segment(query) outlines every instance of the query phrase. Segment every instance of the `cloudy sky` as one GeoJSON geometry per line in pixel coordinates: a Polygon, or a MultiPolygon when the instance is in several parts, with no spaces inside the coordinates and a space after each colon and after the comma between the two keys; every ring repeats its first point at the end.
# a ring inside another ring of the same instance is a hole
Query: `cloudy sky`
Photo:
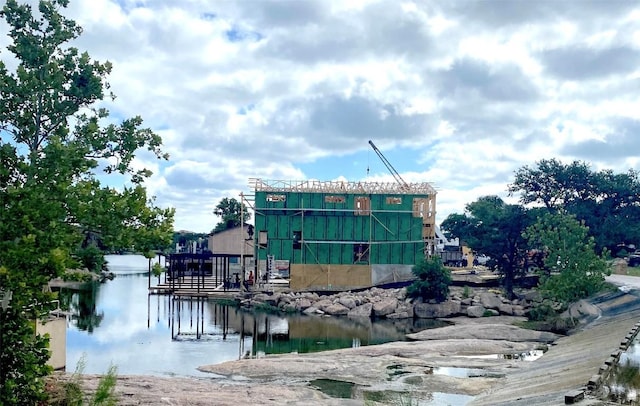
{"type": "Polygon", "coordinates": [[[640,2],[605,0],[380,1],[136,0],[72,0],[66,13],[84,27],[84,34],[74,45],[89,52],[94,59],[111,61],[114,66],[110,81],[117,100],[107,105],[116,119],[139,115],[162,137],[171,161],[162,164],[141,154],[138,163],[155,171],[147,186],[159,205],[176,207],[176,228],[208,233],[218,220],[211,212],[220,199],[250,192],[248,178],[394,181],[367,141],[372,139],[407,182],[432,182],[438,191],[437,222],[483,195],[496,194],[504,197],[516,169],[546,158],[588,161],[595,170],[609,168],[618,171],[640,168],[640,2]]]}

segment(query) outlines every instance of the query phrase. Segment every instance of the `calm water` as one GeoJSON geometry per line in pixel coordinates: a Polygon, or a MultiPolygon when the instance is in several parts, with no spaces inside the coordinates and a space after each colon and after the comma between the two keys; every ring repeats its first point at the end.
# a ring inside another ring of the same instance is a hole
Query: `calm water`
{"type": "MultiPolygon", "coordinates": [[[[103,284],[88,286],[86,290],[61,292],[61,300],[69,306],[72,314],[69,318],[67,333],[67,371],[73,371],[82,356],[85,360],[84,373],[104,373],[112,363],[117,366],[120,375],[137,374],[194,376],[212,376],[198,371],[197,366],[219,363],[244,357],[257,357],[275,353],[323,351],[329,349],[351,347],[403,340],[406,333],[437,326],[431,321],[423,320],[416,324],[412,321],[395,321],[356,323],[345,318],[322,318],[297,315],[286,317],[263,314],[254,314],[200,299],[175,299],[170,296],[148,295],[148,261],[140,255],[107,256],[110,270],[116,274],[116,278],[103,284]]],[[[155,277],[151,280],[152,286],[158,282],[155,277]]]]}

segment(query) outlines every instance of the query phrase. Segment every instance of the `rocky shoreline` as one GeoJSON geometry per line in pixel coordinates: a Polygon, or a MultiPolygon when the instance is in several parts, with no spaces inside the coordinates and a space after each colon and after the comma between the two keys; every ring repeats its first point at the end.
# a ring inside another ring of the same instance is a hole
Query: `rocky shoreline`
{"type": "Polygon", "coordinates": [[[509,300],[503,296],[499,290],[484,288],[472,288],[451,287],[448,299],[441,303],[433,301],[425,302],[419,299],[408,298],[406,288],[387,289],[373,288],[358,292],[342,292],[330,295],[322,295],[310,292],[288,292],[258,293],[239,296],[235,299],[240,306],[247,309],[258,308],[270,308],[286,313],[300,313],[308,315],[345,316],[351,318],[380,318],[393,319],[424,318],[429,319],[465,316],[474,318],[503,315],[523,317],[534,305],[542,300],[538,292],[534,290],[521,290],[517,292],[517,299],[509,300]]]}

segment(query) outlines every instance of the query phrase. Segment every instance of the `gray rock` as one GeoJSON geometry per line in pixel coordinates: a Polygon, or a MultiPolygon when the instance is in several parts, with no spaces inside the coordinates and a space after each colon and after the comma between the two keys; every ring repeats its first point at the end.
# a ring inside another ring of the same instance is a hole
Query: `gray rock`
{"type": "Polygon", "coordinates": [[[395,312],[396,313],[405,313],[409,316],[408,317],[412,318],[414,317],[414,313],[413,306],[411,303],[400,303],[397,308],[395,312]]]}
{"type": "Polygon", "coordinates": [[[317,308],[323,311],[324,312],[326,308],[332,305],[333,305],[333,301],[330,299],[324,298],[326,299],[322,299],[315,302],[312,306],[317,308]]]}
{"type": "Polygon", "coordinates": [[[516,316],[525,316],[526,312],[525,308],[522,306],[518,305],[514,305],[513,308],[513,315],[516,316]]]}
{"type": "Polygon", "coordinates": [[[398,300],[395,298],[391,298],[387,297],[373,304],[373,309],[374,315],[380,317],[385,316],[389,314],[394,313],[398,306],[398,300]]]}
{"type": "Polygon", "coordinates": [[[270,295],[269,295],[262,293],[258,293],[254,295],[253,294],[252,300],[256,302],[265,303],[270,299],[270,295]]]}
{"type": "Polygon", "coordinates": [[[370,318],[372,314],[372,310],[373,306],[372,303],[366,303],[364,304],[356,307],[348,312],[347,315],[350,318],[370,318]]]}
{"type": "Polygon", "coordinates": [[[357,306],[355,301],[352,297],[348,296],[343,296],[338,299],[338,303],[349,309],[353,309],[357,306]]]}
{"type": "Polygon", "coordinates": [[[296,307],[298,311],[303,311],[308,308],[311,307],[312,303],[311,302],[308,298],[301,298],[296,300],[296,307]]]}
{"type": "Polygon", "coordinates": [[[507,315],[513,315],[513,306],[510,304],[502,303],[498,308],[499,313],[507,315]]]}
{"type": "Polygon", "coordinates": [[[386,316],[387,319],[404,319],[413,318],[413,315],[411,314],[407,311],[402,311],[400,312],[395,312],[386,316]]]}
{"type": "Polygon", "coordinates": [[[448,300],[444,302],[435,304],[425,303],[418,303],[413,306],[413,310],[415,317],[422,318],[443,318],[455,316],[461,312],[461,304],[460,302],[448,300]]]}
{"type": "Polygon", "coordinates": [[[487,309],[480,305],[476,305],[474,306],[469,306],[467,309],[467,316],[476,318],[483,317],[486,310],[487,309]]]}
{"type": "Polygon", "coordinates": [[[326,314],[336,316],[341,315],[345,315],[349,312],[348,308],[339,303],[336,303],[331,305],[324,308],[323,310],[326,314]]]}
{"type": "Polygon", "coordinates": [[[303,311],[303,314],[310,315],[321,315],[325,313],[321,310],[313,306],[311,306],[303,311]]]}
{"type": "Polygon", "coordinates": [[[499,296],[495,294],[490,292],[485,292],[487,293],[482,293],[480,296],[480,301],[482,305],[483,306],[488,309],[498,309],[499,307],[502,303],[502,298],[499,296]]]}
{"type": "Polygon", "coordinates": [[[282,306],[282,310],[287,313],[294,313],[299,311],[299,309],[293,304],[289,303],[282,306]]]}
{"type": "Polygon", "coordinates": [[[534,290],[524,293],[523,298],[524,299],[529,302],[542,302],[542,295],[537,290],[534,290]]]}
{"type": "Polygon", "coordinates": [[[498,340],[503,340],[515,342],[533,342],[552,343],[560,337],[554,333],[525,329],[512,325],[476,323],[478,324],[456,325],[443,327],[441,328],[424,330],[420,332],[407,335],[410,339],[419,340],[465,339],[498,340]]]}

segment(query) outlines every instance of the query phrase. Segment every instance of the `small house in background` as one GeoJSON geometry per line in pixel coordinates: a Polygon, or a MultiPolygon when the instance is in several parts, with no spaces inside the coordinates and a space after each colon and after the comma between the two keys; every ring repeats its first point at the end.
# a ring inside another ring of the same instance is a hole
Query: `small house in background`
{"type": "Polygon", "coordinates": [[[248,255],[253,255],[254,251],[254,226],[250,224],[244,224],[243,227],[239,226],[215,233],[210,234],[208,237],[208,250],[217,254],[235,254],[239,255],[243,254],[248,255]]]}
{"type": "Polygon", "coordinates": [[[245,259],[245,266],[246,272],[253,270],[254,240],[254,226],[250,224],[244,224],[243,226],[239,226],[208,235],[207,247],[209,251],[215,254],[237,255],[240,256],[244,255],[245,259]]]}
{"type": "Polygon", "coordinates": [[[312,289],[343,290],[383,285],[412,279],[412,266],[435,252],[435,189],[428,183],[403,184],[393,183],[334,181],[270,181],[251,178],[254,194],[256,256],[258,273],[283,273],[285,266],[290,276],[290,287],[296,290],[312,289]]]}

